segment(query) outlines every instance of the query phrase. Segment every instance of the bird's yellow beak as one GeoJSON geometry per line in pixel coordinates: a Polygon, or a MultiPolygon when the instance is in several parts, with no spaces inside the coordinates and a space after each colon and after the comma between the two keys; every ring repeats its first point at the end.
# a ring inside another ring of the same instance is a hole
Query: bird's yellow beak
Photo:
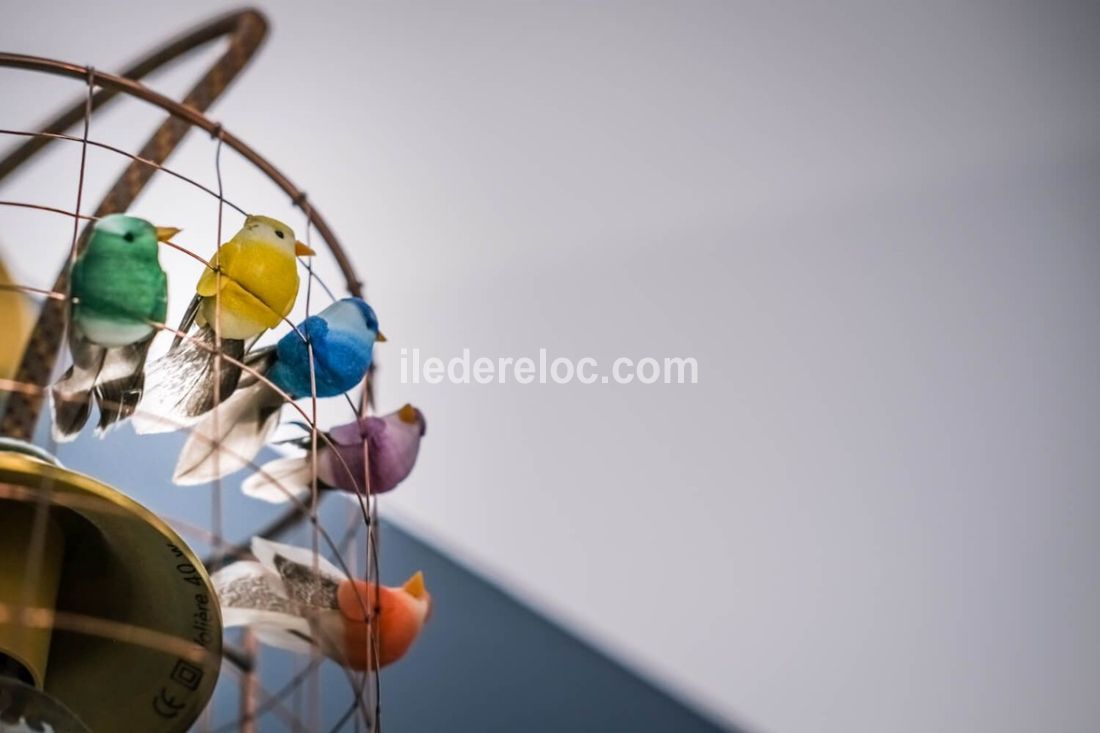
{"type": "Polygon", "coordinates": [[[375,342],[385,342],[388,340],[383,333],[379,331],[376,336],[375,338],[375,342]]]}
{"type": "Polygon", "coordinates": [[[398,413],[398,416],[401,421],[407,424],[416,424],[418,421],[418,410],[410,404],[405,404],[398,413]]]}
{"type": "Polygon", "coordinates": [[[426,597],[427,591],[422,571],[418,571],[403,585],[403,590],[417,600],[421,600],[426,597]]]}
{"type": "Polygon", "coordinates": [[[172,227],[155,227],[156,239],[161,242],[167,242],[182,230],[180,228],[172,227]]]}
{"type": "Polygon", "coordinates": [[[295,241],[295,255],[299,256],[309,257],[317,255],[315,251],[307,245],[299,241],[295,241]]]}

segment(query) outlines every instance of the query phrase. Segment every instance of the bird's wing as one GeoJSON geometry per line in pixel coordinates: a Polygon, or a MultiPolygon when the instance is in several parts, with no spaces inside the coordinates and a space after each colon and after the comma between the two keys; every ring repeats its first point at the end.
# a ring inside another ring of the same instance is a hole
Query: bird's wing
{"type": "Polygon", "coordinates": [[[333,331],[318,345],[314,345],[313,350],[317,371],[324,374],[327,380],[335,387],[343,390],[355,388],[366,376],[372,359],[372,345],[355,336],[333,331]]]}
{"type": "MultiPolygon", "coordinates": [[[[211,582],[217,592],[221,605],[226,608],[259,610],[274,613],[296,613],[296,608],[289,598],[279,578],[261,563],[252,561],[239,561],[221,568],[211,576],[211,582]]],[[[234,625],[225,620],[224,625],[229,626],[234,625]]]]}
{"type": "Polygon", "coordinates": [[[299,330],[304,333],[305,339],[315,344],[323,342],[327,337],[330,330],[329,323],[322,317],[318,315],[311,315],[300,325],[299,330]]]}
{"type": "Polygon", "coordinates": [[[251,541],[251,551],[263,565],[269,569],[277,572],[277,558],[282,558],[291,562],[308,567],[311,573],[315,562],[319,573],[338,583],[346,579],[346,574],[323,556],[317,555],[310,549],[295,546],[277,542],[256,536],[251,541]]]}
{"type": "Polygon", "coordinates": [[[109,429],[132,415],[140,402],[144,387],[144,367],[149,348],[155,336],[155,331],[145,339],[129,345],[107,350],[94,393],[100,410],[100,418],[96,433],[101,436],[109,429]]]}
{"type": "Polygon", "coordinates": [[[74,439],[86,422],[90,412],[91,392],[95,385],[107,354],[107,349],[86,339],[78,323],[70,324],[69,341],[73,363],[63,377],[50,388],[53,417],[52,429],[54,438],[61,443],[74,439]]]}
{"type": "Polygon", "coordinates": [[[299,652],[310,652],[311,634],[309,622],[300,615],[300,605],[290,598],[280,578],[258,562],[244,561],[231,564],[210,577],[218,596],[224,627],[247,626],[253,628],[265,643],[299,652]]]}
{"type": "Polygon", "coordinates": [[[210,297],[214,296],[220,284],[223,289],[229,280],[227,273],[242,250],[242,244],[235,239],[222,245],[204,270],[196,286],[196,293],[202,297],[210,297]],[[219,278],[219,268],[221,273],[219,278]]]}
{"type": "Polygon", "coordinates": [[[338,608],[337,596],[338,586],[348,577],[328,560],[308,549],[282,544],[254,536],[251,547],[252,551],[262,565],[270,571],[274,571],[281,579],[290,599],[302,604],[317,608],[338,608]]]}

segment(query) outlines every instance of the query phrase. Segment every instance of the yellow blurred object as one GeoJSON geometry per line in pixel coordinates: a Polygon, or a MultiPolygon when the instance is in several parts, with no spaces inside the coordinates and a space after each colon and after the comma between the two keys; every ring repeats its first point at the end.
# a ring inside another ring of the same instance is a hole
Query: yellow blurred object
{"type": "Polygon", "coordinates": [[[32,305],[30,299],[25,293],[10,289],[13,282],[4,263],[0,259],[0,335],[0,378],[11,379],[18,368],[33,322],[32,305]]]}

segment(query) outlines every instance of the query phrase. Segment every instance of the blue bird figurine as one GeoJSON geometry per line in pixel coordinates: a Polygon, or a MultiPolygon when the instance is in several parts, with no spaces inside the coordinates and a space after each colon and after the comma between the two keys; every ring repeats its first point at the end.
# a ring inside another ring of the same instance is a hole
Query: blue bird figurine
{"type": "MultiPolygon", "coordinates": [[[[317,398],[337,396],[351,390],[363,381],[371,365],[374,344],[386,340],[380,331],[376,313],[362,298],[348,297],[335,302],[316,315],[310,316],[295,329],[281,338],[275,346],[248,353],[244,363],[293,399],[312,397],[315,383],[317,398]]],[[[248,465],[261,449],[278,423],[279,410],[284,402],[284,396],[251,373],[246,372],[232,396],[200,421],[192,430],[182,450],[173,477],[175,483],[181,485],[201,484],[223,477],[248,465]]]]}
{"type": "Polygon", "coordinates": [[[317,397],[329,397],[343,394],[360,383],[371,363],[374,342],[386,340],[379,332],[377,317],[369,304],[358,298],[347,298],[335,302],[319,314],[308,317],[295,332],[288,333],[276,344],[276,358],[267,375],[270,380],[296,399],[310,397],[312,393],[309,359],[309,343],[313,348],[317,397]]]}

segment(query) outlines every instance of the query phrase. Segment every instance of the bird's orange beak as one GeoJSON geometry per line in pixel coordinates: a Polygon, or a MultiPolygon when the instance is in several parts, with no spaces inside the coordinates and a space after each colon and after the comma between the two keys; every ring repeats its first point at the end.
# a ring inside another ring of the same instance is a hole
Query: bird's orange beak
{"type": "Polygon", "coordinates": [[[172,227],[155,227],[156,239],[161,242],[167,242],[182,230],[180,228],[172,227]]]}
{"type": "Polygon", "coordinates": [[[379,331],[376,336],[375,338],[375,342],[385,342],[388,340],[383,333],[379,331]]]}
{"type": "Polygon", "coordinates": [[[422,571],[418,571],[403,585],[403,590],[415,599],[420,600],[424,599],[427,595],[427,591],[422,571]]]}
{"type": "Polygon", "coordinates": [[[398,413],[398,416],[401,421],[407,424],[416,424],[418,421],[418,410],[410,404],[405,404],[398,413]]]}
{"type": "Polygon", "coordinates": [[[295,241],[295,256],[311,257],[316,255],[315,251],[307,245],[299,241],[295,241]]]}

